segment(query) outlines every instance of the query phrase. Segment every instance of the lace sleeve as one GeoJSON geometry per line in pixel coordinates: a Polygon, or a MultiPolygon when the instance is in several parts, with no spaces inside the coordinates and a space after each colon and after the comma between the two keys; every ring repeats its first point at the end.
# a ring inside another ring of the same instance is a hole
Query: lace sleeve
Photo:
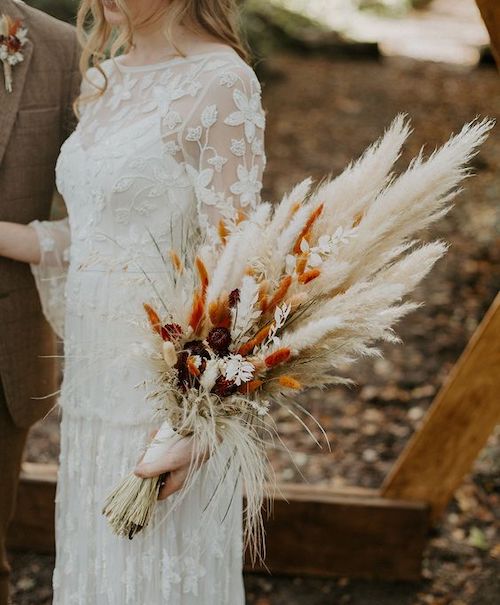
{"type": "Polygon", "coordinates": [[[64,338],[65,296],[65,290],[67,271],[69,262],[70,232],[68,218],[56,221],[34,221],[29,224],[35,229],[40,243],[41,257],[39,264],[32,264],[31,268],[39,294],[44,314],[55,332],[59,337],[64,338]]]}
{"type": "Polygon", "coordinates": [[[186,169],[194,187],[197,203],[199,225],[212,241],[219,241],[224,229],[231,231],[237,222],[255,208],[259,201],[262,184],[262,176],[265,165],[264,138],[265,118],[261,103],[261,92],[260,85],[253,71],[247,65],[235,65],[213,74],[205,87],[196,106],[190,114],[181,133],[181,143],[186,163],[186,169]]]}

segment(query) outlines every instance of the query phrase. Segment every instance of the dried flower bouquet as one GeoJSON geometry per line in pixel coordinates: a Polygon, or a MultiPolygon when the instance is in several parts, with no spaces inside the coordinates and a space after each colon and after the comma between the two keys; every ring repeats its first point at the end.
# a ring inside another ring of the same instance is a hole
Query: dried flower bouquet
{"type": "MultiPolygon", "coordinates": [[[[426,160],[421,153],[403,174],[396,177],[390,172],[410,131],[408,123],[399,115],[383,137],[335,179],[326,181],[313,191],[310,178],[299,184],[276,207],[264,202],[231,229],[222,221],[219,227],[219,244],[200,246],[190,264],[173,250],[168,261],[171,268],[168,287],[181,300],[192,300],[188,308],[165,305],[157,309],[145,303],[152,341],[150,364],[155,364],[157,374],[150,393],[163,424],[145,455],[145,462],[157,458],[182,436],[192,436],[196,447],[184,493],[188,493],[201,457],[216,456],[222,441],[231,455],[219,464],[222,482],[229,463],[235,465],[246,489],[246,535],[254,547],[262,543],[261,505],[268,466],[264,446],[265,435],[277,435],[269,412],[270,402],[285,407],[299,422],[305,412],[295,400],[296,394],[307,387],[349,382],[335,374],[336,368],[360,357],[378,355],[377,341],[398,342],[392,326],[418,305],[405,299],[448,248],[444,242],[421,243],[414,235],[448,213],[460,182],[469,174],[465,165],[477,151],[493,124],[487,120],[472,122],[426,160]]],[[[116,533],[131,537],[148,524],[156,502],[161,479],[141,479],[131,474],[109,497],[103,510],[116,533]]]]}

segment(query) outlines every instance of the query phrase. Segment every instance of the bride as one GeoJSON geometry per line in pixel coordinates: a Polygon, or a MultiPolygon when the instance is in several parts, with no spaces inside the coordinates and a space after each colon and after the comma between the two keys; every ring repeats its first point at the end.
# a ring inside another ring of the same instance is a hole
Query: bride
{"type": "MultiPolygon", "coordinates": [[[[245,61],[246,56],[236,30],[234,0],[82,0],[78,21],[84,44],[82,63],[85,74],[77,105],[79,126],[63,146],[57,167],[57,186],[67,205],[69,219],[20,225],[0,222],[0,247],[4,256],[30,263],[41,297],[44,312],[65,345],[65,368],[59,403],[62,409],[61,448],[56,504],[56,565],[54,577],[54,605],[237,605],[244,602],[242,575],[242,490],[207,523],[206,508],[212,492],[210,460],[204,464],[191,491],[178,508],[174,504],[189,464],[191,443],[186,439],[162,463],[170,472],[160,494],[156,521],[130,541],[113,534],[101,512],[107,494],[138,462],[139,449],[155,428],[144,384],[144,370],[134,361],[135,320],[143,319],[142,302],[154,300],[155,293],[144,274],[162,276],[158,250],[179,249],[186,238],[205,237],[216,241],[258,203],[265,160],[263,145],[264,120],[258,79],[245,61]],[[111,47],[111,59],[103,60],[104,52],[111,47]]],[[[143,466],[135,470],[144,477],[149,470],[143,466]]]]}

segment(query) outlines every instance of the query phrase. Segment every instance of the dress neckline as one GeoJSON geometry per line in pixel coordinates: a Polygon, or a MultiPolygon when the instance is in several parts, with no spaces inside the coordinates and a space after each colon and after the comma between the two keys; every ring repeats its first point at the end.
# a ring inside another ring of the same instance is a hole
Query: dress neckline
{"type": "Polygon", "coordinates": [[[156,70],[174,64],[186,62],[187,63],[193,60],[197,60],[205,57],[209,57],[215,55],[225,55],[229,54],[233,56],[238,57],[237,53],[231,49],[226,50],[210,51],[209,52],[197,53],[184,57],[174,57],[168,60],[160,62],[148,64],[131,66],[123,63],[122,55],[112,58],[113,62],[117,65],[120,71],[125,72],[139,72],[156,70]]]}

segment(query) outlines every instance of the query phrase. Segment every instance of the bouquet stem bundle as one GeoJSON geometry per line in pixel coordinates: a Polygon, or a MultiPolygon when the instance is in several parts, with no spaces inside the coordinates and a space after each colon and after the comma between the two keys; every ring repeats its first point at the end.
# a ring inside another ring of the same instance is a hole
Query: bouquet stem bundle
{"type": "MultiPolygon", "coordinates": [[[[244,483],[247,498],[246,537],[255,553],[262,544],[262,504],[264,483],[268,475],[264,437],[280,438],[269,411],[271,402],[282,407],[308,430],[302,418],[307,412],[296,401],[296,393],[308,387],[349,382],[334,371],[360,357],[380,355],[377,341],[399,342],[392,326],[418,305],[404,300],[448,248],[444,242],[420,243],[415,234],[447,214],[461,181],[469,175],[466,166],[493,125],[487,120],[473,122],[425,160],[421,152],[404,173],[396,177],[391,170],[411,129],[400,115],[381,139],[336,178],[325,181],[314,191],[310,178],[299,184],[274,207],[264,202],[248,216],[220,223],[220,241],[202,245],[184,257],[171,250],[167,264],[170,269],[163,285],[167,300],[186,301],[179,305],[166,305],[161,297],[146,304],[148,355],[144,354],[155,375],[150,396],[162,421],[165,439],[153,443],[145,456],[156,458],[167,453],[175,437],[190,436],[197,445],[188,479],[181,493],[181,501],[195,481],[200,455],[209,456],[219,478],[214,485],[214,500],[228,492],[219,488],[235,468],[244,483]]],[[[130,537],[148,524],[158,495],[158,482],[128,477],[110,496],[104,510],[116,532],[130,537]]]]}

